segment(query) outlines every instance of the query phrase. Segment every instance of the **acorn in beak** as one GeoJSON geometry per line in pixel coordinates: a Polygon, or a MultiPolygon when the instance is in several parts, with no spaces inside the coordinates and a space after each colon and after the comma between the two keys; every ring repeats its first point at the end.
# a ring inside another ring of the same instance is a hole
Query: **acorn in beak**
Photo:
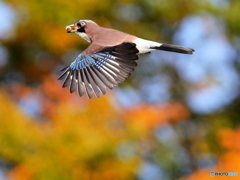
{"type": "Polygon", "coordinates": [[[66,26],[66,28],[65,28],[67,33],[70,33],[78,31],[76,30],[79,29],[79,27],[73,24],[71,25],[66,26]]]}

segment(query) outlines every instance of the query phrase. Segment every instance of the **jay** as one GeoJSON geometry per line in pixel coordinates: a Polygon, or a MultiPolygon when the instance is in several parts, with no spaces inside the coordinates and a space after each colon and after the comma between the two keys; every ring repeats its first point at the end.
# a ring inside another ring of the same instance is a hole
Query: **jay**
{"type": "Polygon", "coordinates": [[[63,69],[63,73],[58,79],[64,80],[62,87],[70,86],[70,93],[77,91],[80,97],[86,93],[90,100],[94,94],[99,98],[101,94],[106,94],[106,88],[112,89],[115,86],[122,82],[133,72],[135,67],[137,66],[138,54],[142,54],[149,53],[156,50],[160,50],[186,54],[191,54],[195,51],[191,48],[168,44],[160,43],[143,39],[114,29],[106,28],[100,26],[92,20],[79,20],[77,23],[66,26],[66,31],[69,33],[75,33],[90,43],[90,45],[82,52],[76,58],[70,65],[63,69]]]}

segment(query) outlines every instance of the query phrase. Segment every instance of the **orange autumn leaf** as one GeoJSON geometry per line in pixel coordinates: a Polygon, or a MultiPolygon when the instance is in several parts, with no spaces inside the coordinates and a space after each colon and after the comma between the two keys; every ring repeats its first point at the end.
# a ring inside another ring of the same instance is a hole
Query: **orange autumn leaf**
{"type": "Polygon", "coordinates": [[[227,148],[228,149],[239,151],[240,151],[240,129],[238,130],[224,129],[220,131],[218,135],[219,140],[223,146],[227,148]]]}
{"type": "Polygon", "coordinates": [[[129,121],[136,122],[143,125],[145,127],[150,129],[155,127],[162,123],[173,122],[182,120],[188,118],[189,114],[188,109],[184,105],[179,102],[172,102],[161,105],[155,105],[143,104],[133,108],[126,111],[123,116],[125,120],[125,121],[129,121]]]}
{"type": "Polygon", "coordinates": [[[28,167],[24,165],[19,165],[17,166],[12,170],[9,172],[8,171],[7,177],[11,180],[31,180],[33,176],[33,174],[32,170],[28,167]]]}

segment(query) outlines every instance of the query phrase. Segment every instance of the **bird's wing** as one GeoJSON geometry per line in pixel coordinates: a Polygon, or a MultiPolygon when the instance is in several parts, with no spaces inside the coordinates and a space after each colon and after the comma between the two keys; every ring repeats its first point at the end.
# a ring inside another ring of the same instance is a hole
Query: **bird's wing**
{"type": "Polygon", "coordinates": [[[111,89],[119,83],[123,82],[131,73],[137,65],[136,61],[138,58],[137,54],[138,52],[134,43],[123,43],[117,46],[102,48],[98,52],[91,54],[85,54],[81,53],[75,60],[71,65],[63,69],[63,74],[58,78],[64,80],[62,87],[70,86],[70,92],[72,93],[78,90],[79,96],[83,96],[85,91],[90,99],[92,98],[94,93],[99,99],[101,93],[106,94],[106,88],[111,89]]]}

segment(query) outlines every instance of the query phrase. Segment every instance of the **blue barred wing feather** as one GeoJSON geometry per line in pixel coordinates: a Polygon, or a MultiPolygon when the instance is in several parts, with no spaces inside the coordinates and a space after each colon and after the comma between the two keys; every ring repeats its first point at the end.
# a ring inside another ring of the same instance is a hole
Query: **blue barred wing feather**
{"type": "Polygon", "coordinates": [[[116,46],[104,48],[98,52],[90,55],[85,55],[79,54],[75,61],[71,65],[67,67],[62,70],[63,72],[59,79],[64,80],[62,87],[70,86],[70,93],[78,91],[79,96],[83,96],[85,92],[90,99],[92,98],[94,94],[99,98],[101,94],[106,94],[106,90],[107,88],[111,89],[115,86],[124,81],[132,72],[137,65],[138,55],[137,56],[138,51],[134,43],[123,43],[116,46]]]}

